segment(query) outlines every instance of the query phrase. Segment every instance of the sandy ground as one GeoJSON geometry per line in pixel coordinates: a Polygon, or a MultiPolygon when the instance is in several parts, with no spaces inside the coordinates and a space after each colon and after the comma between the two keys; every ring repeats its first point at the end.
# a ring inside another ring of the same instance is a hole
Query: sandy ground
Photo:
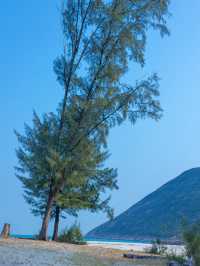
{"type": "Polygon", "coordinates": [[[63,265],[73,266],[72,259],[72,252],[66,250],[62,245],[58,247],[49,243],[45,243],[37,241],[19,240],[0,240],[0,266],[16,266],[20,265],[33,266],[37,266],[42,265],[49,266],[53,265],[58,266],[65,266],[63,265]]]}
{"type": "Polygon", "coordinates": [[[123,259],[123,255],[124,251],[116,248],[106,246],[106,247],[92,245],[82,246],[58,243],[27,240],[11,239],[7,240],[0,240],[0,266],[22,266],[20,265],[29,266],[87,266],[126,266],[130,265],[141,266],[165,266],[166,262],[162,260],[158,259],[152,260],[151,261],[147,260],[138,261],[123,259]]]}

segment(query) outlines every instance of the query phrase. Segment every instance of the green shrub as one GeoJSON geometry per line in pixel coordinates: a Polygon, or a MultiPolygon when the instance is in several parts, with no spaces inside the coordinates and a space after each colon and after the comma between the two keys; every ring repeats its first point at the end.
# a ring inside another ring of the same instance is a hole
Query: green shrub
{"type": "Polygon", "coordinates": [[[63,242],[75,244],[85,244],[81,230],[79,225],[75,224],[73,225],[68,229],[66,228],[60,235],[58,240],[61,242],[63,242]]]}
{"type": "Polygon", "coordinates": [[[195,224],[184,230],[183,236],[185,243],[186,250],[186,254],[188,257],[192,257],[194,261],[195,265],[196,266],[200,266],[200,223],[196,224],[195,224]]]}
{"type": "Polygon", "coordinates": [[[150,251],[149,249],[149,253],[157,255],[164,255],[166,253],[167,247],[163,245],[160,239],[155,239],[157,240],[152,241],[152,245],[150,251]]]}
{"type": "Polygon", "coordinates": [[[183,253],[183,255],[177,255],[175,251],[171,251],[168,253],[166,253],[167,260],[170,261],[174,261],[181,265],[185,265],[184,264],[186,261],[186,257],[183,253]]]}

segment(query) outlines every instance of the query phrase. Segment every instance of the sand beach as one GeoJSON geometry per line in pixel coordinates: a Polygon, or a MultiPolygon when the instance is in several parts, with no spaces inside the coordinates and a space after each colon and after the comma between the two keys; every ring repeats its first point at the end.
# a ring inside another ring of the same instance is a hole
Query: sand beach
{"type": "MultiPolygon", "coordinates": [[[[151,244],[143,243],[138,243],[133,242],[128,243],[122,242],[112,242],[94,241],[87,241],[88,246],[96,247],[100,247],[104,248],[113,249],[124,251],[130,251],[132,250],[136,252],[144,252],[149,249],[150,249],[152,245],[151,244]]],[[[172,252],[173,251],[177,254],[182,254],[184,251],[184,246],[182,245],[165,245],[167,248],[168,252],[172,252]]]]}
{"type": "MultiPolygon", "coordinates": [[[[60,243],[50,242],[52,241],[46,242],[33,240],[11,239],[4,240],[0,239],[0,266],[19,266],[23,265],[30,266],[101,266],[126,266],[130,265],[141,266],[165,266],[167,261],[158,259],[152,260],[143,260],[141,261],[124,259],[123,256],[124,252],[130,251],[139,252],[139,253],[144,252],[147,247],[147,244],[141,244],[103,243],[88,243],[88,245],[79,246],[75,245],[60,243]]],[[[170,247],[178,250],[182,247],[170,247]]]]}

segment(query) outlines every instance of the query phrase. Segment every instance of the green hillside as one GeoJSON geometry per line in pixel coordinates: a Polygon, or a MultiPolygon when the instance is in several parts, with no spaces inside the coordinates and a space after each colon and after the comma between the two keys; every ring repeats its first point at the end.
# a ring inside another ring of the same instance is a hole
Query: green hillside
{"type": "Polygon", "coordinates": [[[200,220],[200,168],[193,168],[181,174],[181,175],[167,183],[131,207],[113,220],[106,223],[96,228],[87,234],[87,237],[102,239],[128,239],[132,240],[141,239],[152,239],[158,237],[164,239],[179,239],[182,226],[184,220],[190,223],[200,220]]]}

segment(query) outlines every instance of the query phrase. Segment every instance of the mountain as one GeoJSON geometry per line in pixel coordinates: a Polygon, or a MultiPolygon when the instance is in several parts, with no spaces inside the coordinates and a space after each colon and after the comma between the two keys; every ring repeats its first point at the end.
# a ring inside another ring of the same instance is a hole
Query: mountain
{"type": "Polygon", "coordinates": [[[85,237],[99,239],[115,239],[138,240],[148,240],[158,238],[170,240],[171,239],[180,239],[183,221],[189,223],[193,223],[200,220],[200,168],[194,168],[184,172],[180,175],[159,188],[131,207],[113,220],[105,223],[99,226],[88,233],[85,237]]]}

